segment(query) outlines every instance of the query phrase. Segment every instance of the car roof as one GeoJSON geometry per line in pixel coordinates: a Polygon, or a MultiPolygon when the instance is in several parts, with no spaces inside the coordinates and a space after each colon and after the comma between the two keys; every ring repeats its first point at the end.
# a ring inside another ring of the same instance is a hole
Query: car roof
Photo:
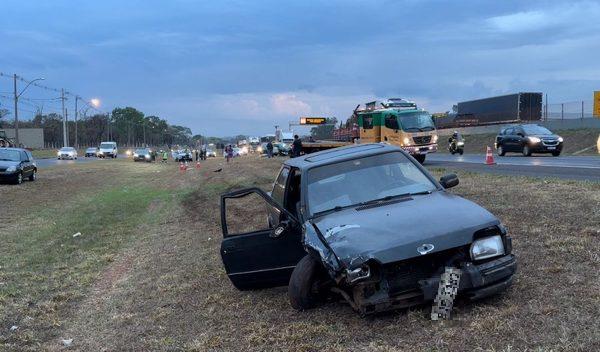
{"type": "Polygon", "coordinates": [[[307,169],[336,162],[385,153],[394,151],[398,152],[402,152],[401,148],[382,143],[371,143],[367,144],[355,144],[347,146],[334,148],[314,153],[309,154],[286,160],[283,164],[300,169],[307,169]]]}
{"type": "Polygon", "coordinates": [[[1,148],[0,149],[0,150],[4,150],[21,151],[27,151],[26,149],[22,148],[7,147],[3,147],[1,148]]]}

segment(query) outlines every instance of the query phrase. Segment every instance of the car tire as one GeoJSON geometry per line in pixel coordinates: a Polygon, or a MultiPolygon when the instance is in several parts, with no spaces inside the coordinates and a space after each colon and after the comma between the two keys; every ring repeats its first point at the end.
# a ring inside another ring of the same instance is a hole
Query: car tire
{"type": "Polygon", "coordinates": [[[552,154],[552,156],[557,157],[562,153],[559,151],[553,151],[552,154]]]}
{"type": "Polygon", "coordinates": [[[29,181],[33,181],[32,182],[36,180],[37,176],[37,172],[35,169],[29,177],[29,181]]]}
{"type": "Polygon", "coordinates": [[[523,152],[522,150],[523,156],[527,157],[531,156],[531,152],[530,148],[526,145],[523,146],[523,152]]]}
{"type": "Polygon", "coordinates": [[[323,293],[318,291],[315,286],[324,273],[321,264],[319,263],[309,255],[305,255],[298,263],[292,273],[288,287],[288,296],[292,307],[297,310],[302,311],[316,307],[323,300],[323,293]]]}
{"type": "Polygon", "coordinates": [[[500,156],[504,156],[506,152],[504,151],[506,150],[504,150],[502,145],[498,145],[497,150],[497,155],[500,156]]]}
{"type": "Polygon", "coordinates": [[[459,155],[463,155],[464,152],[461,148],[459,151],[459,155]]]}
{"type": "Polygon", "coordinates": [[[19,185],[23,183],[23,176],[22,172],[19,172],[17,175],[17,176],[14,182],[15,184],[19,185]]]}

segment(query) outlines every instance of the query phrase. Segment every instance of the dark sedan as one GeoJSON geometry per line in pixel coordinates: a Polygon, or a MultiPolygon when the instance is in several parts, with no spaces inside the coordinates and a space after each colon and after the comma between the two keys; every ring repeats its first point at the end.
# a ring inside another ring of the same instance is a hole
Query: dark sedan
{"type": "Polygon", "coordinates": [[[21,184],[26,177],[31,181],[35,181],[37,173],[37,167],[30,151],[19,148],[0,148],[0,181],[8,181],[17,184],[21,184]]]}
{"type": "Polygon", "coordinates": [[[134,162],[141,161],[151,162],[155,160],[153,152],[149,149],[145,148],[140,148],[142,149],[136,149],[133,154],[133,158],[134,162]]]}
{"type": "Polygon", "coordinates": [[[522,124],[503,128],[496,137],[495,145],[498,156],[503,156],[508,152],[514,152],[521,153],[525,156],[529,156],[533,153],[550,153],[554,156],[559,156],[563,147],[563,138],[555,134],[546,128],[536,124],[522,124]]]}

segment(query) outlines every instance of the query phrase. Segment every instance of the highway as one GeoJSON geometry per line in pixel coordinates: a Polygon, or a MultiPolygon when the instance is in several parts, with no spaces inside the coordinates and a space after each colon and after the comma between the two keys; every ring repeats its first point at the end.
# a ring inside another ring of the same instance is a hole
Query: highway
{"type": "Polygon", "coordinates": [[[433,167],[441,167],[453,170],[460,170],[476,172],[484,172],[497,174],[530,176],[535,177],[554,177],[568,179],[581,180],[600,181],[600,156],[564,156],[554,157],[549,155],[525,157],[520,155],[509,155],[502,157],[494,155],[495,165],[485,165],[485,154],[474,154],[454,155],[439,153],[428,155],[424,166],[433,167]]]}
{"type": "MultiPolygon", "coordinates": [[[[101,161],[109,162],[113,159],[104,159],[79,157],[77,160],[59,160],[55,158],[39,159],[35,159],[36,164],[38,168],[44,168],[52,166],[61,165],[68,165],[78,163],[100,162],[101,161]]],[[[118,158],[126,158],[126,155],[119,155],[118,158]]]]}

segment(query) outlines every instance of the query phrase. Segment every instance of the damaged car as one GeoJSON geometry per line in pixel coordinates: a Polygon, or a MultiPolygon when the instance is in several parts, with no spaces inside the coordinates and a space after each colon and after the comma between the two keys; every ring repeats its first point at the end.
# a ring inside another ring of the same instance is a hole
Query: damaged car
{"type": "Polygon", "coordinates": [[[306,155],[285,161],[269,194],[258,188],[249,188],[221,195],[221,220],[223,235],[221,255],[227,275],[236,288],[244,290],[288,285],[288,294],[292,307],[299,310],[312,308],[333,297],[345,300],[354,309],[362,315],[415,306],[434,300],[444,272],[449,269],[462,273],[455,289],[459,297],[478,299],[502,292],[511,285],[516,268],[511,239],[506,229],[497,218],[481,206],[446,191],[460,182],[455,174],[445,175],[438,181],[412,157],[398,147],[382,144],[360,144],[306,155]],[[248,228],[249,220],[235,216],[235,209],[248,209],[234,204],[248,197],[259,199],[265,206],[253,217],[261,220],[254,228],[248,228]],[[244,225],[242,231],[233,230],[235,223],[244,225]]]}

